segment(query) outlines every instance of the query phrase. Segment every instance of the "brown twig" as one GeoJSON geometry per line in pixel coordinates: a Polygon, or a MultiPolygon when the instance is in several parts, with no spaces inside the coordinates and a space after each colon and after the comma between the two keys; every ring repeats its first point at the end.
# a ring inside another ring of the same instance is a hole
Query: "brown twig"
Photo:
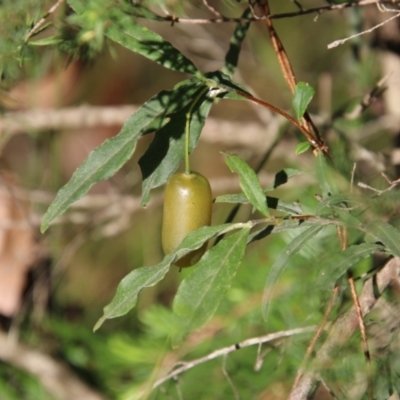
{"type": "Polygon", "coordinates": [[[28,33],[25,37],[24,41],[26,44],[30,38],[36,34],[45,23],[46,19],[58,9],[59,7],[65,0],[57,0],[57,1],[46,13],[33,27],[28,33]]]}
{"type": "MultiPolygon", "coordinates": [[[[373,5],[384,4],[393,5],[393,2],[389,0],[385,1],[377,0],[361,0],[359,1],[342,3],[340,4],[332,4],[327,6],[304,9],[293,12],[289,12],[266,15],[258,16],[254,14],[253,16],[248,18],[234,17],[203,18],[184,18],[167,15],[166,17],[155,14],[158,21],[188,24],[206,24],[229,23],[254,22],[267,20],[282,19],[295,17],[312,14],[317,14],[318,16],[326,12],[342,10],[347,8],[362,7],[373,5]]],[[[400,3],[399,1],[396,1],[396,5],[400,3]]]]}
{"type": "MultiPolygon", "coordinates": [[[[301,124],[287,113],[280,109],[267,102],[260,99],[256,98],[250,94],[239,90],[233,90],[236,94],[245,98],[253,102],[263,106],[281,115],[291,123],[297,128],[304,134],[313,148],[323,151],[327,155],[329,155],[328,147],[324,143],[321,138],[315,138],[310,132],[307,127],[301,124]]],[[[228,88],[229,91],[233,89],[228,88]]]]}
{"type": "MultiPolygon", "coordinates": [[[[308,399],[320,379],[320,373],[323,369],[331,364],[334,360],[338,350],[347,343],[359,325],[357,312],[354,306],[339,318],[334,324],[327,339],[318,351],[310,369],[304,374],[290,395],[289,400],[302,400],[308,399]]],[[[388,286],[399,280],[400,270],[400,258],[395,257],[388,261],[382,269],[376,275],[365,282],[359,299],[359,303],[362,316],[363,318],[372,310],[381,294],[385,291],[388,286]]]]}
{"type": "Polygon", "coordinates": [[[334,48],[347,42],[347,41],[357,37],[365,34],[370,33],[375,30],[393,20],[400,17],[400,12],[397,13],[397,14],[378,24],[373,27],[343,39],[336,40],[328,45],[327,48],[330,49],[334,48]]]}
{"type": "MultiPolygon", "coordinates": [[[[293,68],[282,43],[272,23],[272,19],[265,19],[265,23],[268,29],[271,41],[279,62],[284,77],[292,93],[294,93],[297,81],[293,68]]],[[[323,151],[329,158],[329,152],[328,148],[324,143],[320,135],[318,130],[307,111],[306,111],[301,121],[302,131],[311,145],[315,148],[323,151]]],[[[258,6],[263,16],[267,17],[270,13],[268,0],[257,0],[258,6]]]]}

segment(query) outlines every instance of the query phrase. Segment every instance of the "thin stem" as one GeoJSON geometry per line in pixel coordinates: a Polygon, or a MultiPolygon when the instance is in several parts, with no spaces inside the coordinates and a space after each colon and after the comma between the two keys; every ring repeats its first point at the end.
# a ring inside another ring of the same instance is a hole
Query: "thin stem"
{"type": "Polygon", "coordinates": [[[45,23],[46,19],[57,10],[57,8],[66,0],[58,0],[45,14],[34,26],[28,33],[25,37],[24,40],[25,43],[40,30],[45,23]]]}
{"type": "MultiPolygon", "coordinates": [[[[226,85],[207,78],[203,77],[205,84],[211,89],[218,89],[232,93],[245,98],[253,102],[281,115],[291,123],[303,133],[313,148],[320,150],[329,157],[329,150],[328,148],[320,137],[316,137],[304,126],[291,116],[282,110],[267,102],[257,98],[252,95],[251,94],[235,88],[230,87],[226,85]]],[[[203,78],[199,77],[201,79],[203,78]]]]}
{"type": "Polygon", "coordinates": [[[291,18],[311,14],[317,14],[316,19],[323,13],[333,11],[338,11],[349,8],[363,7],[375,5],[389,4],[387,5],[399,4],[399,1],[365,0],[360,0],[358,1],[341,3],[339,4],[333,4],[325,6],[305,9],[292,12],[288,12],[266,15],[255,15],[255,13],[250,17],[246,18],[240,17],[227,17],[223,16],[215,18],[190,18],[178,17],[170,15],[162,16],[154,12],[152,13],[157,17],[157,21],[161,21],[168,22],[173,24],[177,23],[192,24],[210,24],[231,23],[254,22],[269,20],[291,18]]]}
{"type": "Polygon", "coordinates": [[[189,175],[191,171],[190,170],[189,149],[190,137],[190,122],[194,107],[196,106],[201,98],[209,89],[209,87],[206,87],[202,90],[201,90],[190,106],[189,110],[186,114],[185,135],[185,175],[189,175]]]}

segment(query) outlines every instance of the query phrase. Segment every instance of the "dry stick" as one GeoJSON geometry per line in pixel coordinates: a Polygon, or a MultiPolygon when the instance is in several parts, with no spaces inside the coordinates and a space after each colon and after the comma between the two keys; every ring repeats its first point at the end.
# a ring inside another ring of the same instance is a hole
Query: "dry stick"
{"type": "MultiPolygon", "coordinates": [[[[318,351],[310,369],[304,374],[291,394],[288,400],[306,400],[314,390],[319,379],[319,371],[323,368],[332,364],[339,349],[348,342],[359,325],[358,321],[359,319],[354,305],[352,308],[343,315],[334,323],[327,339],[318,351]]],[[[364,284],[362,292],[359,298],[359,305],[363,318],[370,312],[375,305],[378,299],[388,286],[396,281],[399,281],[400,269],[400,258],[396,257],[388,261],[382,269],[373,277],[367,280],[364,284]]]]}
{"type": "Polygon", "coordinates": [[[44,25],[46,19],[57,10],[57,8],[66,0],[58,0],[47,12],[34,26],[25,37],[24,41],[27,42],[31,37],[35,35],[40,28],[44,25]]]}
{"type": "Polygon", "coordinates": [[[313,332],[317,328],[314,326],[308,326],[310,327],[291,329],[293,330],[282,331],[258,337],[251,338],[233,345],[219,349],[203,357],[187,362],[181,362],[182,366],[174,370],[167,375],[155,382],[152,387],[153,390],[167,381],[198,365],[231,353],[243,348],[268,342],[283,338],[305,333],[313,332]]]}
{"type": "Polygon", "coordinates": [[[343,44],[349,40],[365,34],[370,33],[380,27],[386,24],[392,20],[397,18],[400,17],[400,12],[381,23],[380,23],[369,29],[363,31],[359,33],[355,34],[343,39],[337,40],[329,44],[328,43],[327,49],[331,49],[343,44]]]}
{"type": "Polygon", "coordinates": [[[329,319],[332,310],[337,298],[340,286],[336,285],[333,290],[331,296],[329,300],[328,305],[324,314],[323,319],[319,326],[308,347],[305,355],[292,386],[291,393],[298,384],[304,373],[305,367],[311,355],[314,350],[315,346],[323,331],[329,319]]]}

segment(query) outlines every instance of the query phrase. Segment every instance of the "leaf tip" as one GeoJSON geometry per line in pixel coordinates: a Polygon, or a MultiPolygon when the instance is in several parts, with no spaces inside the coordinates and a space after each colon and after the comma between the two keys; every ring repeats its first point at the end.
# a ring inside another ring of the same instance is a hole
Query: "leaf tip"
{"type": "Polygon", "coordinates": [[[105,320],[106,319],[105,316],[102,316],[96,323],[94,327],[93,328],[93,332],[95,332],[101,327],[105,320]]]}

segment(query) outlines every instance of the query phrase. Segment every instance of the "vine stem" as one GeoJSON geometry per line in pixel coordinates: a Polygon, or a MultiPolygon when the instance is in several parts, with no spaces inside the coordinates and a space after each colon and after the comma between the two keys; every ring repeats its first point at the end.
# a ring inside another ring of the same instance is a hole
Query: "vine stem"
{"type": "Polygon", "coordinates": [[[188,175],[191,173],[190,168],[189,150],[190,136],[190,122],[194,107],[197,105],[203,95],[210,89],[209,87],[205,87],[199,93],[194,100],[190,106],[188,111],[186,114],[185,135],[185,174],[188,175]]]}

